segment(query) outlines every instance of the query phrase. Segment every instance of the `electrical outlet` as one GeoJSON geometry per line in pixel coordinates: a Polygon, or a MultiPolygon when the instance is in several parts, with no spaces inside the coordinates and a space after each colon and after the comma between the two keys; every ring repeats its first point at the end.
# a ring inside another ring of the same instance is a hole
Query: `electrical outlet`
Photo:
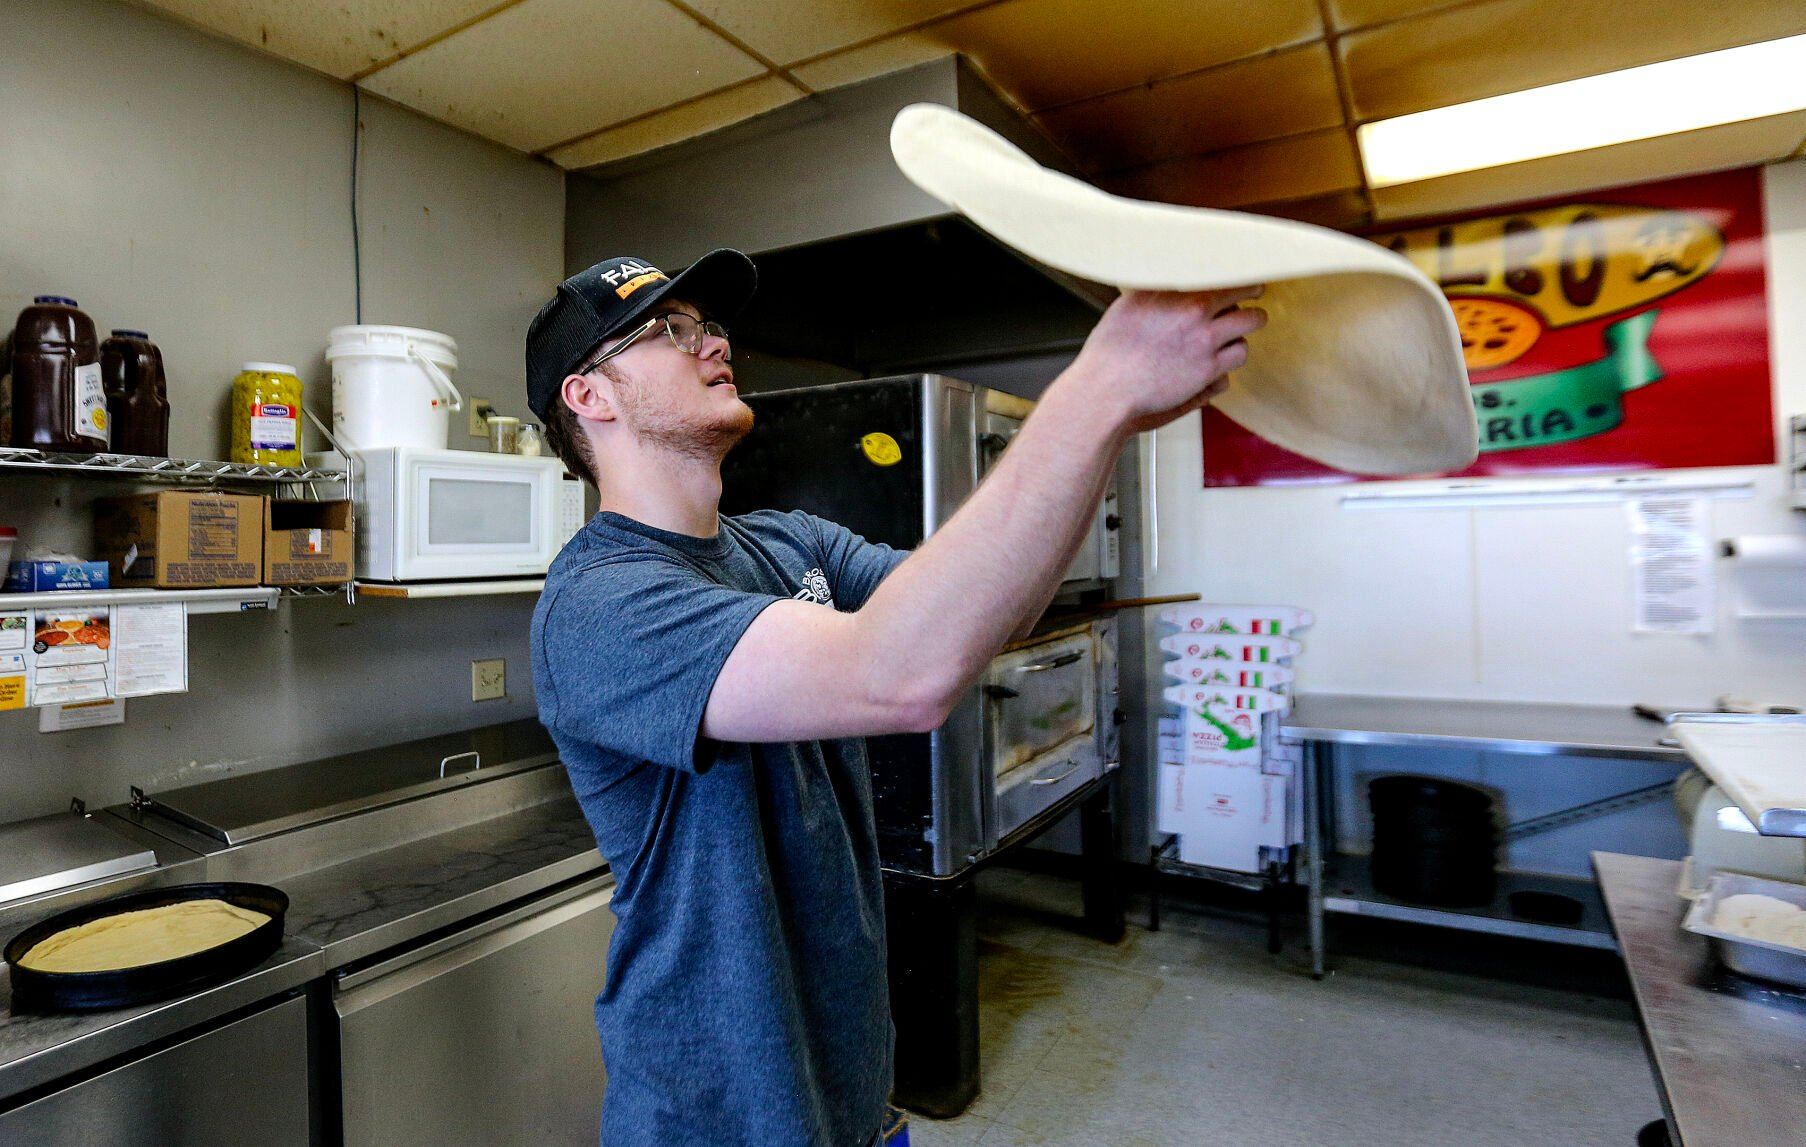
{"type": "Polygon", "coordinates": [[[481,397],[467,399],[468,432],[471,437],[487,439],[489,433],[487,423],[490,416],[496,412],[491,400],[481,397]]]}
{"type": "Polygon", "coordinates": [[[471,661],[472,701],[503,699],[506,694],[505,659],[485,659],[471,661]]]}

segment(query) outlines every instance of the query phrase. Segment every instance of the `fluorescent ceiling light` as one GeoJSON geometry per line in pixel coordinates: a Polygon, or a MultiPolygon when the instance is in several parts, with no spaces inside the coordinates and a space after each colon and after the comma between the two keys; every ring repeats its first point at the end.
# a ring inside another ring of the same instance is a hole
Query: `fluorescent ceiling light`
{"type": "Polygon", "coordinates": [[[1587,77],[1361,125],[1357,135],[1369,185],[1377,188],[1806,109],[1806,34],[1587,77]]]}

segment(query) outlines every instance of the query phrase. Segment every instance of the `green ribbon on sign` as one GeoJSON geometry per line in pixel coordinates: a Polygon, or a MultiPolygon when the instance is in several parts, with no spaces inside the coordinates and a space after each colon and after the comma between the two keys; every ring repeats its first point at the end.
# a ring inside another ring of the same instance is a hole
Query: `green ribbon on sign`
{"type": "Polygon", "coordinates": [[[1664,374],[1646,345],[1659,311],[1652,309],[1604,328],[1607,356],[1590,363],[1557,372],[1472,387],[1481,452],[1487,452],[1572,441],[1608,431],[1623,422],[1622,394],[1659,380],[1664,374]]]}

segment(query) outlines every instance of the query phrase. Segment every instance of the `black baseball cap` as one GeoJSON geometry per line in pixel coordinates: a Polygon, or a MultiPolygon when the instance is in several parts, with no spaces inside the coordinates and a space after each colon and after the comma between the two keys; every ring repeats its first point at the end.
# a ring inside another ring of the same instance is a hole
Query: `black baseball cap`
{"type": "Polygon", "coordinates": [[[669,276],[646,260],[630,257],[607,258],[564,280],[531,322],[526,339],[526,367],[528,406],[543,421],[564,380],[599,343],[642,322],[663,299],[674,296],[694,305],[710,320],[727,323],[740,313],[756,290],[757,272],[753,262],[740,251],[724,248],[707,253],[677,275],[669,276]]]}

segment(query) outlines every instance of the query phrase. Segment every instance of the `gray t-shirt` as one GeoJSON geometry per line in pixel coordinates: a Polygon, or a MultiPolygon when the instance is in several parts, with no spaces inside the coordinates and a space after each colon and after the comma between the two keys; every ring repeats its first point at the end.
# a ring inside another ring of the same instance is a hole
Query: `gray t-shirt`
{"type": "Polygon", "coordinates": [[[892,1078],[892,1041],[885,963],[883,895],[864,740],[755,744],[717,743],[700,736],[700,721],[714,681],[745,629],[770,603],[790,597],[848,611],[857,609],[905,555],[808,514],[763,511],[722,520],[713,539],[673,534],[606,511],[593,518],[554,561],[533,620],[532,654],[540,717],[554,738],[602,853],[618,880],[612,907],[617,919],[596,1012],[608,1077],[601,1135],[608,1147],[813,1145],[856,1147],[872,1140],[883,1118],[892,1078]]]}

